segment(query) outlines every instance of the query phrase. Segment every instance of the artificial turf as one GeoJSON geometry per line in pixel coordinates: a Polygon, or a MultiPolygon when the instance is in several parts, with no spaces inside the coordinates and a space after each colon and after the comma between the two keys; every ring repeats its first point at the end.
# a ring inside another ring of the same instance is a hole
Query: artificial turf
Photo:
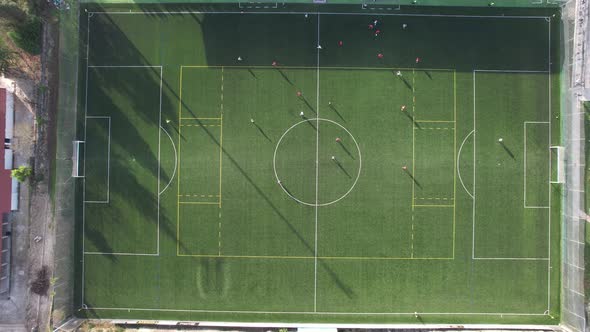
{"type": "Polygon", "coordinates": [[[91,4],[81,16],[81,49],[89,55],[81,61],[79,138],[85,140],[85,178],[79,182],[79,249],[82,262],[78,268],[77,300],[83,316],[190,320],[237,321],[385,323],[523,323],[556,324],[559,320],[559,185],[549,185],[553,175],[549,145],[559,145],[559,97],[557,64],[558,26],[550,11],[528,11],[529,17],[510,17],[510,9],[495,17],[439,16],[429,8],[411,16],[370,14],[352,7],[335,7],[338,13],[285,13],[278,9],[262,13],[150,13],[170,7],[124,7],[102,8],[91,4]],[[377,18],[380,34],[366,27],[377,18]]]}

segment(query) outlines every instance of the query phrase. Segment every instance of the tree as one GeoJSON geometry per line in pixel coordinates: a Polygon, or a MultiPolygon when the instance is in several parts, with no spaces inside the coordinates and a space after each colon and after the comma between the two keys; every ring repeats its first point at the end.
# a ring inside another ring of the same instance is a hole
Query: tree
{"type": "Polygon", "coordinates": [[[0,38],[0,73],[6,73],[14,63],[15,59],[15,52],[12,51],[6,47],[6,46],[0,38]]]}
{"type": "Polygon", "coordinates": [[[21,166],[16,169],[11,170],[11,177],[16,178],[19,182],[23,182],[27,180],[33,173],[33,171],[31,167],[27,166],[21,166]]]}

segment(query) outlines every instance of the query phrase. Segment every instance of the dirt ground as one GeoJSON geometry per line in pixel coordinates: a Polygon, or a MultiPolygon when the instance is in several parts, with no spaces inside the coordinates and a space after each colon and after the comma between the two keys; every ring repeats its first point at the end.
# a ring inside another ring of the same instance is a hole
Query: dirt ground
{"type": "Polygon", "coordinates": [[[51,149],[54,132],[53,127],[55,117],[57,100],[57,75],[58,71],[56,53],[58,31],[57,24],[44,24],[43,33],[43,51],[40,57],[22,56],[19,61],[19,69],[7,72],[7,77],[0,78],[0,86],[15,92],[15,118],[14,139],[12,145],[14,152],[14,166],[27,165],[34,167],[34,177],[19,186],[19,209],[11,214],[12,230],[11,292],[9,301],[0,301],[0,331],[50,331],[51,296],[52,288],[48,291],[49,296],[39,296],[30,292],[29,285],[43,265],[53,268],[53,253],[55,238],[52,225],[53,213],[49,192],[50,185],[51,149]],[[41,241],[33,241],[36,236],[41,237],[41,241]]]}

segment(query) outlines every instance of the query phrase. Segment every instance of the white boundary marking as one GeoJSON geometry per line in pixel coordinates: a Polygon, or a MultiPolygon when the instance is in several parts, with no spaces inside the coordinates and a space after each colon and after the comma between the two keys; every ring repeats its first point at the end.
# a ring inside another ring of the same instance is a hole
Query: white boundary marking
{"type": "Polygon", "coordinates": [[[474,70],[477,72],[488,72],[505,73],[509,72],[520,73],[549,73],[549,71],[544,71],[546,70],[541,71],[537,70],[491,70],[479,69],[474,70]]]}
{"type": "Polygon", "coordinates": [[[420,315],[456,315],[507,316],[547,316],[547,313],[512,313],[496,312],[492,313],[462,312],[409,312],[332,312],[310,311],[265,311],[231,310],[217,310],[195,309],[172,309],[150,308],[137,308],[125,307],[115,308],[89,307],[83,310],[109,310],[128,311],[132,310],[137,311],[151,311],[174,312],[186,312],[209,313],[229,313],[252,314],[293,314],[330,315],[409,315],[413,316],[417,313],[420,315]]]}
{"type": "MultiPolygon", "coordinates": [[[[156,253],[139,253],[117,252],[87,252],[84,245],[85,229],[85,204],[83,204],[83,235],[82,233],[83,241],[83,255],[106,255],[129,256],[159,256],[160,242],[160,236],[159,232],[160,226],[160,196],[159,192],[160,186],[160,161],[161,139],[161,131],[162,97],[163,71],[163,67],[160,65],[149,65],[111,66],[108,65],[94,66],[87,65],[86,72],[87,70],[86,83],[86,106],[85,115],[87,112],[88,82],[88,68],[107,68],[105,69],[114,68],[160,68],[159,107],[159,111],[158,120],[159,124],[158,131],[158,153],[157,192],[157,205],[156,240],[156,253]]],[[[86,178],[84,178],[83,190],[85,191],[85,184],[86,178]]],[[[82,289],[84,286],[84,272],[83,274],[82,289]]],[[[86,140],[86,121],[85,123],[85,142],[86,140]]],[[[84,203],[89,203],[84,200],[85,196],[84,192],[83,197],[84,203]]],[[[90,118],[93,116],[86,116],[86,118],[90,118]]],[[[83,159],[86,165],[86,158],[83,159]]],[[[82,261],[84,265],[84,260],[82,260],[82,261]]]]}
{"type": "Polygon", "coordinates": [[[316,68],[317,75],[316,80],[316,165],[315,188],[315,223],[314,256],[314,312],[317,312],[317,280],[318,268],[317,264],[318,256],[318,210],[319,188],[319,132],[320,112],[319,108],[320,88],[320,51],[319,47],[320,43],[320,14],[318,11],[317,16],[317,42],[318,48],[316,48],[316,53],[317,57],[316,68]]]}
{"type": "MultiPolygon", "coordinates": [[[[356,146],[359,157],[359,167],[355,181],[349,190],[339,198],[335,200],[329,202],[318,204],[318,206],[325,206],[333,204],[341,200],[347,196],[354,188],[360,176],[361,171],[362,167],[362,158],[360,148],[357,141],[351,133],[343,126],[333,120],[321,118],[319,121],[325,121],[330,122],[340,127],[344,130],[349,134],[356,146]]],[[[276,180],[279,181],[280,179],[276,170],[276,155],[279,146],[282,140],[287,133],[295,127],[305,122],[314,121],[318,121],[318,118],[312,118],[300,121],[296,123],[287,129],[279,139],[275,148],[273,159],[273,168],[275,175],[276,180]]],[[[299,199],[293,196],[288,192],[281,186],[284,192],[290,197],[296,201],[302,204],[310,206],[315,206],[315,204],[299,200],[299,199]]]]}
{"type": "Polygon", "coordinates": [[[170,140],[172,144],[173,150],[174,150],[175,160],[174,164],[173,173],[171,177],[169,182],[166,185],[159,193],[159,195],[162,195],[166,190],[172,182],[175,176],[178,165],[177,164],[177,151],[174,143],[173,140],[168,132],[162,127],[160,127],[166,134],[170,140]]]}
{"type": "MultiPolygon", "coordinates": [[[[547,263],[547,277],[548,281],[547,286],[547,312],[549,313],[551,308],[550,304],[551,286],[551,212],[552,214],[551,205],[551,176],[552,170],[551,159],[551,155],[549,155],[549,175],[548,184],[549,190],[549,197],[548,236],[548,254],[547,256],[549,259],[547,263]]],[[[547,67],[548,75],[548,97],[549,101],[548,114],[548,119],[551,123],[552,116],[551,75],[551,46],[551,16],[547,20],[548,24],[548,69],[547,67]]],[[[549,146],[551,146],[552,140],[551,138],[552,136],[551,128],[552,124],[550,123],[549,126],[549,146]]]]}
{"type": "MultiPolygon", "coordinates": [[[[546,124],[550,126],[550,122],[546,121],[523,121],[523,140],[524,144],[523,169],[524,178],[523,183],[523,207],[530,209],[540,209],[549,208],[549,206],[528,206],[527,203],[527,162],[527,124],[546,124]]],[[[549,196],[551,189],[549,186],[549,196]]],[[[551,156],[549,153],[549,159],[551,156]]],[[[548,149],[551,147],[549,145],[548,149]]],[[[549,178],[551,174],[550,172],[549,178]]]]}
{"type": "MultiPolygon", "coordinates": [[[[81,259],[82,267],[82,271],[81,304],[83,308],[85,306],[84,301],[85,273],[85,257],[84,253],[85,249],[85,203],[85,177],[82,180],[82,246],[82,255],[81,259]]],[[[84,141],[86,141],[87,132],[86,127],[86,121],[88,101],[88,80],[89,56],[90,34],[90,17],[94,14],[89,13],[87,17],[87,33],[86,48],[85,91],[84,119],[84,141]]],[[[86,149],[84,149],[84,162],[83,169],[85,174],[86,158],[86,149]]]]}
{"type": "MultiPolygon", "coordinates": [[[[87,125],[87,119],[108,119],[108,123],[107,158],[107,181],[106,200],[99,201],[97,200],[90,201],[84,200],[84,203],[99,204],[108,204],[110,201],[110,165],[111,143],[111,116],[85,116],[85,122],[87,125]]],[[[86,160],[84,157],[84,165],[86,164],[86,160]]],[[[86,175],[83,177],[86,178],[86,175]]],[[[85,131],[86,133],[86,126],[85,131]]],[[[86,145],[85,150],[86,152],[86,145]]],[[[84,188],[85,191],[85,185],[84,188]]]]}
{"type": "MultiPolygon", "coordinates": [[[[351,313],[341,312],[291,312],[269,311],[229,311],[166,309],[140,308],[115,308],[87,307],[84,303],[84,283],[85,263],[82,255],[82,288],[81,292],[82,310],[120,310],[182,312],[238,313],[291,314],[366,315],[415,315],[415,312],[401,313],[361,313],[355,312],[351,313]]],[[[300,15],[302,12],[213,12],[193,11],[163,12],[154,11],[150,12],[117,12],[108,11],[104,12],[88,12],[86,59],[87,60],[86,73],[85,114],[87,113],[88,71],[88,67],[109,67],[113,68],[138,67],[159,67],[162,73],[162,66],[89,66],[89,57],[90,32],[89,25],[90,17],[96,14],[106,14],[110,15],[117,14],[132,15],[137,14],[141,15],[152,14],[196,14],[200,13],[211,14],[287,14],[300,15]]],[[[551,44],[550,17],[542,16],[492,16],[470,15],[411,14],[391,13],[380,13],[381,16],[433,17],[478,18],[521,19],[546,19],[549,23],[549,70],[544,72],[549,73],[549,100],[551,100],[551,81],[550,73],[551,65],[550,61],[551,51],[551,44]]],[[[542,313],[436,313],[421,312],[420,315],[471,315],[494,316],[548,316],[549,310],[542,313]]],[[[474,258],[475,238],[475,185],[476,169],[474,165],[473,176],[473,227],[472,258],[474,258]]],[[[475,164],[476,146],[475,142],[476,138],[475,95],[475,74],[477,70],[473,70],[474,114],[473,122],[474,128],[472,132],[474,137],[473,159],[475,164]]],[[[328,12],[321,14],[332,15],[345,15],[372,16],[374,13],[332,13],[328,12]]],[[[548,308],[550,308],[550,256],[548,262],[548,308]]],[[[83,220],[82,231],[82,246],[84,251],[85,217],[85,208],[83,207],[82,216],[83,220]]],[[[551,229],[551,211],[549,217],[549,256],[551,252],[551,229]]],[[[549,101],[549,119],[551,119],[551,101],[549,101]]],[[[160,122],[161,120],[161,86],[160,88],[160,122]]],[[[318,77],[319,75],[319,50],[318,52],[318,77]]],[[[84,197],[85,185],[83,181],[83,201],[84,197]]],[[[551,142],[551,124],[550,129],[549,139],[551,142]]],[[[318,34],[319,32],[319,12],[318,14],[318,34]]],[[[87,253],[91,254],[109,254],[107,253],[87,253]]],[[[116,254],[112,255],[128,255],[124,253],[116,254]]],[[[140,256],[150,254],[132,254],[140,256]]],[[[159,215],[158,217],[158,233],[159,231],[159,215]]],[[[551,191],[549,198],[551,203],[551,191]]],[[[159,242],[158,244],[158,255],[159,253],[159,242]]],[[[84,134],[86,138],[86,129],[84,134]]],[[[551,168],[551,159],[549,163],[551,168]]]]}
{"type": "Polygon", "coordinates": [[[278,8],[278,3],[276,2],[238,2],[238,8],[250,9],[255,8],[255,9],[264,8],[264,9],[271,8],[278,8]],[[243,5],[241,4],[246,4],[248,5],[243,5]],[[273,5],[274,3],[274,6],[270,6],[273,5]]]}
{"type": "Polygon", "coordinates": [[[471,194],[473,193],[469,192],[463,182],[460,171],[460,158],[462,149],[465,143],[470,136],[474,134],[475,130],[474,128],[467,136],[466,135],[459,149],[457,156],[457,169],[458,177],[462,186],[468,195],[473,199],[476,198],[471,194]]]}
{"type": "MultiPolygon", "coordinates": [[[[224,14],[257,15],[269,14],[272,15],[301,15],[306,13],[304,12],[295,11],[275,12],[267,12],[263,11],[253,12],[229,11],[139,11],[102,11],[98,12],[87,12],[90,14],[105,15],[103,14],[112,15],[139,15],[162,14],[176,15],[177,14],[183,15],[192,14],[224,14]]],[[[487,18],[510,19],[545,19],[550,18],[547,16],[506,16],[492,15],[488,16],[484,15],[456,15],[434,14],[417,14],[395,13],[379,13],[378,16],[395,16],[418,17],[444,17],[467,18],[487,18]]],[[[374,12],[369,13],[347,12],[322,12],[321,15],[341,15],[364,16],[375,16],[374,12]]]]}

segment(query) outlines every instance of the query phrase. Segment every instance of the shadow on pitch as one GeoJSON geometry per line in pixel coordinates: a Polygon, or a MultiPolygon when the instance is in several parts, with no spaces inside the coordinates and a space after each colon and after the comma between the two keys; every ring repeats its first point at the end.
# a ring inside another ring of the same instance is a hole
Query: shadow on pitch
{"type": "Polygon", "coordinates": [[[254,125],[257,129],[266,139],[267,140],[270,142],[272,142],[272,140],[260,126],[256,123],[254,123],[254,125]]]}
{"type": "Polygon", "coordinates": [[[329,108],[334,111],[339,118],[343,121],[346,122],[346,121],[338,110],[333,104],[332,102],[330,105],[329,103],[329,108]]]}
{"type": "Polygon", "coordinates": [[[504,143],[505,142],[500,142],[500,144],[505,151],[511,158],[512,159],[514,160],[515,159],[515,155],[512,152],[504,143]]]}

